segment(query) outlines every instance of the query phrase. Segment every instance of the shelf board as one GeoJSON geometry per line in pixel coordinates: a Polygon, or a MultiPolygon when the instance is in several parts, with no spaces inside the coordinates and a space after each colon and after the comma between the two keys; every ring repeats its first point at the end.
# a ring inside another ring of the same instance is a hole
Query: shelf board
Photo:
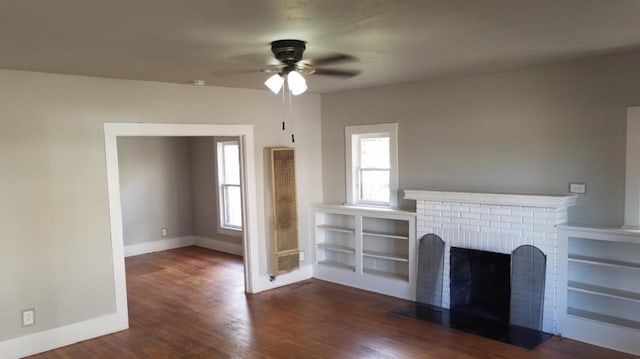
{"type": "Polygon", "coordinates": [[[367,268],[363,268],[363,273],[392,279],[404,281],[408,281],[408,276],[406,275],[388,272],[373,269],[367,268]]]}
{"type": "Polygon", "coordinates": [[[322,243],[318,243],[317,246],[319,248],[331,251],[344,253],[351,254],[355,254],[355,249],[350,247],[338,245],[322,243]]]}
{"type": "Polygon", "coordinates": [[[636,269],[640,270],[640,263],[628,262],[616,260],[605,258],[576,255],[570,254],[568,258],[570,262],[575,262],[592,264],[597,265],[618,267],[630,269],[636,269]]]}
{"type": "Polygon", "coordinates": [[[367,236],[378,237],[394,239],[399,239],[406,240],[410,238],[406,235],[391,234],[385,233],[375,232],[363,231],[363,236],[367,236]]]}
{"type": "Polygon", "coordinates": [[[350,233],[352,234],[355,233],[355,230],[351,228],[346,227],[342,227],[331,225],[318,225],[317,228],[324,229],[324,230],[337,232],[350,233]]]}
{"type": "Polygon", "coordinates": [[[352,271],[356,272],[355,271],[355,267],[350,265],[333,261],[321,261],[317,264],[335,268],[352,271]]]}
{"type": "Polygon", "coordinates": [[[640,330],[640,322],[621,318],[592,312],[574,308],[568,306],[567,311],[568,315],[576,317],[595,321],[637,330],[640,330]]]}
{"type": "Polygon", "coordinates": [[[573,281],[568,281],[568,289],[571,290],[603,296],[635,301],[640,303],[640,293],[626,291],[604,287],[589,284],[573,281]]]}
{"type": "Polygon", "coordinates": [[[362,253],[363,257],[369,257],[387,260],[402,262],[408,262],[408,257],[406,256],[390,253],[371,251],[367,250],[362,253]]]}

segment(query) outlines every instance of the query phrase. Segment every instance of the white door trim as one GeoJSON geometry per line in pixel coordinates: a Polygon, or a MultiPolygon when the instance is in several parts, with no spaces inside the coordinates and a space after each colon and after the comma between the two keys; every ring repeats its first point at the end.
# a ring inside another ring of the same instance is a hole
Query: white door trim
{"type": "Polygon", "coordinates": [[[120,191],[117,142],[118,136],[241,136],[244,147],[243,155],[245,194],[244,199],[244,209],[245,227],[243,239],[244,243],[245,291],[253,294],[256,287],[255,282],[259,276],[258,272],[257,199],[257,193],[255,179],[255,165],[253,129],[252,125],[181,124],[107,123],[104,123],[107,176],[114,278],[115,283],[116,313],[120,319],[128,323],[128,316],[124,254],[122,215],[120,191]]]}

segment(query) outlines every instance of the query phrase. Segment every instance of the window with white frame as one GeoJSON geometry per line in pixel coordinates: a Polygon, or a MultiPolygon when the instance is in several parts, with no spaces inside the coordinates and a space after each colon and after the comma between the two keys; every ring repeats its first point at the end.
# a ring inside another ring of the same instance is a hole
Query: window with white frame
{"type": "Polygon", "coordinates": [[[345,131],[346,149],[347,203],[358,205],[369,205],[391,207],[397,206],[397,123],[386,124],[346,126],[345,131]]]}
{"type": "Polygon", "coordinates": [[[224,141],[217,143],[217,160],[218,180],[219,218],[220,228],[237,231],[242,231],[242,205],[240,177],[240,154],[238,141],[224,141]]]}

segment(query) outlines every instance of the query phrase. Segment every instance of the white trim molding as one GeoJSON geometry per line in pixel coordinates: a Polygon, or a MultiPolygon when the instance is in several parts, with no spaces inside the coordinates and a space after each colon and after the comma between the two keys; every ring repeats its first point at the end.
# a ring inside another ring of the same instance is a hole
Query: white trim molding
{"type": "Polygon", "coordinates": [[[244,252],[241,244],[224,241],[217,239],[199,236],[186,236],[184,237],[172,238],[170,239],[153,241],[128,245],[124,247],[126,257],[135,256],[150,253],[168,250],[190,246],[195,246],[235,255],[242,256],[244,252]]]}
{"type": "Polygon", "coordinates": [[[193,236],[193,244],[199,247],[206,248],[214,250],[221,252],[242,256],[243,254],[243,246],[240,244],[224,241],[212,238],[197,236],[193,236]]]}
{"type": "Polygon", "coordinates": [[[190,236],[181,237],[165,239],[127,245],[124,246],[124,253],[125,257],[135,256],[138,255],[179,248],[194,245],[194,238],[190,236]]]}
{"type": "MultiPolygon", "coordinates": [[[[68,344],[105,334],[118,330],[128,328],[128,315],[124,253],[122,213],[120,197],[120,189],[117,138],[129,136],[190,136],[194,137],[209,136],[239,136],[243,148],[242,164],[244,169],[242,178],[243,188],[243,215],[246,225],[243,233],[244,249],[243,255],[245,270],[245,290],[250,293],[254,293],[257,287],[262,287],[265,279],[259,272],[259,245],[258,222],[257,187],[255,170],[256,166],[254,146],[253,125],[179,124],[125,123],[104,123],[106,168],[112,254],[115,300],[115,317],[118,321],[111,331],[106,330],[94,335],[77,335],[73,332],[63,340],[68,344]]],[[[55,336],[56,330],[50,330],[42,334],[55,336]]]]}
{"type": "Polygon", "coordinates": [[[478,203],[494,205],[508,205],[537,207],[556,208],[569,207],[576,204],[576,195],[572,194],[524,194],[502,193],[471,192],[459,191],[447,191],[446,190],[404,190],[404,198],[412,200],[439,201],[469,203],[478,203]]]}
{"type": "Polygon", "coordinates": [[[625,200],[624,227],[631,228],[640,228],[640,163],[638,162],[640,151],[640,107],[632,107],[627,109],[626,149],[625,200]]]}
{"type": "Polygon", "coordinates": [[[128,327],[128,321],[127,312],[118,313],[68,325],[0,342],[0,358],[7,359],[21,358],[72,344],[89,339],[127,329],[128,327]]]}
{"type": "Polygon", "coordinates": [[[397,142],[398,123],[384,123],[382,124],[354,125],[345,127],[345,134],[346,196],[345,203],[352,205],[377,205],[368,203],[360,203],[358,197],[358,176],[357,169],[354,165],[355,158],[359,151],[358,136],[371,135],[389,135],[389,149],[390,171],[389,186],[390,196],[388,205],[384,205],[385,207],[396,208],[398,203],[398,147],[397,142]]]}
{"type": "Polygon", "coordinates": [[[104,123],[107,175],[114,270],[114,276],[116,296],[116,313],[127,312],[126,282],[125,277],[122,214],[120,199],[120,192],[117,141],[117,137],[132,136],[190,136],[194,137],[211,136],[236,136],[240,138],[241,146],[243,171],[242,175],[243,189],[243,217],[245,221],[245,229],[243,233],[243,254],[245,269],[245,290],[249,293],[257,293],[256,287],[262,287],[268,277],[259,275],[259,256],[257,188],[255,170],[256,166],[253,131],[253,125],[181,124],[123,123],[104,123]]]}

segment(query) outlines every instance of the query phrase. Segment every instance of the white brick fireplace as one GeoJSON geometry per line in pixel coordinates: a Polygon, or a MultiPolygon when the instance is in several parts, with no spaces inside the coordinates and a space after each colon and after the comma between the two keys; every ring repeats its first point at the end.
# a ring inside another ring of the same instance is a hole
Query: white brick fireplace
{"type": "Polygon", "coordinates": [[[405,199],[417,200],[417,238],[432,233],[442,238],[445,243],[442,306],[449,309],[449,256],[451,247],[458,247],[510,254],[513,250],[522,245],[533,245],[542,251],[547,257],[543,317],[543,332],[556,333],[557,234],[556,225],[567,222],[567,208],[576,204],[575,195],[554,195],[508,194],[469,192],[458,192],[434,190],[405,190],[405,199]]]}

